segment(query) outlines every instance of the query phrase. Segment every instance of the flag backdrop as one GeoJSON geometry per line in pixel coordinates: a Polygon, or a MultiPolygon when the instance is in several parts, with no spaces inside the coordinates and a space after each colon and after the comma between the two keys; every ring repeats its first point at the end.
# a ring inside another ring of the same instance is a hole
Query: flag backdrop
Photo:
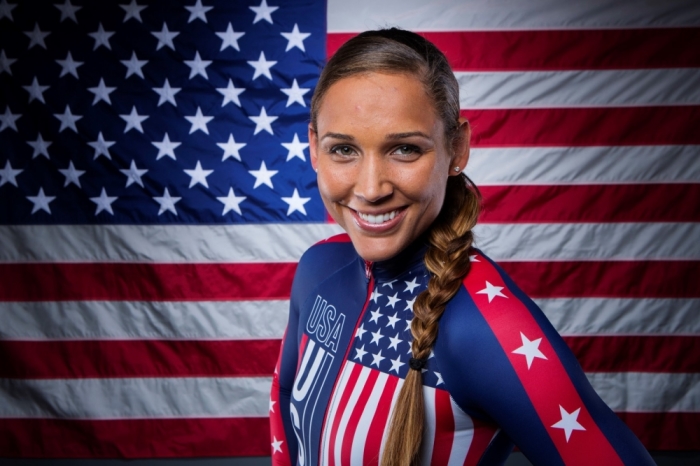
{"type": "Polygon", "coordinates": [[[538,303],[572,347],[595,388],[651,450],[692,450],[700,446],[700,9],[692,1],[638,2],[477,1],[359,0],[273,0],[156,2],[0,1],[0,456],[45,457],[172,457],[269,455],[268,419],[270,378],[285,325],[290,285],[298,258],[308,245],[339,230],[326,219],[308,160],[308,104],[322,64],[343,42],[364,29],[393,25],[423,33],[448,55],[461,85],[461,106],[473,129],[473,150],[467,171],[484,193],[485,209],[477,230],[478,245],[500,263],[538,303]]]}

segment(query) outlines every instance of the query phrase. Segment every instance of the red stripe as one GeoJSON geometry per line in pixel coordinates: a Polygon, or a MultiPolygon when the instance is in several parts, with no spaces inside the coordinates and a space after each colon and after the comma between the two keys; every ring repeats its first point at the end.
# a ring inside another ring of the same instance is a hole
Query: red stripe
{"type": "Polygon", "coordinates": [[[497,428],[492,425],[479,420],[472,417],[474,428],[473,437],[463,466],[476,466],[484,453],[496,432],[497,428]]]}
{"type": "Polygon", "coordinates": [[[503,348],[538,416],[565,464],[577,464],[585,457],[590,464],[622,465],[621,460],[588,411],[564,366],[540,327],[524,304],[515,297],[508,288],[502,289],[503,296],[488,297],[481,292],[485,287],[487,282],[495,286],[505,286],[498,270],[486,261],[474,264],[464,283],[469,294],[503,348]],[[525,335],[530,341],[541,338],[539,349],[546,359],[536,359],[530,367],[526,363],[526,357],[512,351],[522,346],[521,334],[525,335]],[[572,433],[570,438],[566,438],[564,430],[553,426],[563,418],[560,409],[564,408],[569,414],[578,410],[577,422],[586,430],[578,430],[572,433]],[[508,315],[508,319],[503,319],[503,315],[508,315]]]}
{"type": "Polygon", "coordinates": [[[253,376],[270,376],[273,372],[282,341],[276,339],[264,340],[188,341],[158,340],[129,340],[111,341],[107,340],[71,341],[0,341],[0,378],[51,379],[60,378],[146,377],[253,376]]]}
{"type": "Polygon", "coordinates": [[[698,372],[700,368],[700,336],[597,336],[575,337],[564,337],[564,339],[577,357],[585,372],[648,372],[661,373],[698,372]]]}
{"type": "Polygon", "coordinates": [[[433,448],[430,466],[445,466],[449,464],[450,457],[454,439],[455,422],[450,399],[450,395],[446,390],[434,389],[435,399],[435,437],[433,440],[433,448]]]}
{"type": "Polygon", "coordinates": [[[0,423],[0,450],[4,457],[43,458],[165,458],[188,457],[264,456],[270,455],[269,424],[268,418],[238,418],[196,419],[77,420],[27,419],[3,419],[0,423]]]}
{"type": "Polygon", "coordinates": [[[535,223],[582,222],[700,222],[700,184],[629,184],[613,185],[486,186],[480,188],[484,201],[484,209],[480,218],[481,223],[535,223]]]}
{"type": "MultiPolygon", "coordinates": [[[[352,448],[357,430],[359,426],[359,422],[379,376],[380,372],[377,370],[370,370],[367,379],[355,404],[352,409],[345,432],[342,439],[341,456],[341,465],[351,465],[351,460],[352,448]]],[[[364,436],[364,433],[359,434],[364,436]]]]}
{"type": "MultiPolygon", "coordinates": [[[[563,30],[515,31],[471,31],[425,32],[419,33],[437,45],[445,53],[453,68],[460,71],[475,70],[489,71],[514,70],[610,69],[700,67],[700,57],[694,44],[700,43],[700,28],[650,28],[644,29],[563,30]]],[[[327,53],[329,57],[345,42],[357,33],[330,33],[327,39],[327,53]]]]}
{"type": "Polygon", "coordinates": [[[469,119],[472,126],[472,143],[474,147],[566,146],[630,145],[700,144],[700,133],[695,123],[700,120],[700,106],[659,106],[655,107],[567,108],[474,110],[462,110],[461,115],[469,119]]]}
{"type": "Polygon", "coordinates": [[[696,412],[689,413],[677,412],[652,412],[648,413],[617,413],[620,418],[627,424],[648,450],[692,450],[697,451],[700,444],[700,413],[696,412]]]}
{"type": "Polygon", "coordinates": [[[697,277],[700,276],[700,261],[562,261],[560,262],[503,262],[499,264],[523,291],[532,298],[567,297],[675,298],[700,298],[700,288],[697,277]]]}
{"type": "MultiPolygon", "coordinates": [[[[352,394],[355,389],[361,372],[364,366],[346,361],[345,366],[341,371],[341,373],[348,369],[348,365],[352,366],[348,379],[344,386],[338,385],[336,389],[342,394],[338,405],[335,412],[330,413],[333,418],[333,422],[331,426],[330,442],[328,447],[329,455],[329,466],[336,465],[335,456],[336,442],[340,441],[342,443],[343,440],[338,438],[339,434],[338,429],[342,418],[347,408],[352,410],[354,407],[348,407],[348,402],[352,394]]],[[[340,464],[345,464],[341,462],[340,464]]]]}
{"type": "Polygon", "coordinates": [[[384,389],[380,397],[375,414],[372,419],[367,434],[362,464],[366,466],[377,466],[381,449],[381,444],[384,433],[388,423],[393,398],[398,385],[399,378],[394,376],[387,377],[384,389]]]}
{"type": "Polygon", "coordinates": [[[0,264],[0,301],[124,300],[153,300],[172,301],[205,300],[236,300],[289,299],[292,281],[297,263],[225,264],[159,264],[137,263],[32,263],[28,264],[0,264]]]}

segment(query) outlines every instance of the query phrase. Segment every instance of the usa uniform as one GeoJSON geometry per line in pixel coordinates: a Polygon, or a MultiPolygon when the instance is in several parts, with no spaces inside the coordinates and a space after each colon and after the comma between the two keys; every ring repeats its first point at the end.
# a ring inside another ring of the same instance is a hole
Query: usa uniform
{"type": "MultiPolygon", "coordinates": [[[[536,465],[654,465],[653,460],[632,433],[595,393],[572,353],[538,307],[497,266],[479,251],[474,249],[469,273],[439,321],[438,336],[422,376],[426,418],[421,455],[423,465],[501,465],[516,445],[536,465]]],[[[397,396],[409,369],[412,309],[416,298],[426,287],[429,279],[423,259],[427,246],[419,240],[391,260],[372,264],[360,259],[346,235],[340,235],[312,246],[300,260],[292,289],[289,320],[274,377],[270,403],[272,460],[274,465],[379,465],[397,396]]]]}

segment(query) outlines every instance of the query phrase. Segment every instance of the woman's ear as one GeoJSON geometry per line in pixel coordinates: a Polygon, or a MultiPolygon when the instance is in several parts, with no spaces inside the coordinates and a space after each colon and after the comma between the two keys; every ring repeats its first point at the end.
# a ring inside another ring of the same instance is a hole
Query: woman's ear
{"type": "Polygon", "coordinates": [[[309,124],[308,129],[308,139],[309,143],[310,157],[312,167],[316,172],[318,169],[318,153],[317,149],[318,141],[318,137],[311,124],[309,124]]]}
{"type": "Polygon", "coordinates": [[[470,138],[471,132],[469,123],[466,118],[460,117],[459,122],[458,134],[454,142],[454,154],[450,168],[450,175],[453,176],[459,175],[465,168],[468,162],[470,151],[470,138]]]}

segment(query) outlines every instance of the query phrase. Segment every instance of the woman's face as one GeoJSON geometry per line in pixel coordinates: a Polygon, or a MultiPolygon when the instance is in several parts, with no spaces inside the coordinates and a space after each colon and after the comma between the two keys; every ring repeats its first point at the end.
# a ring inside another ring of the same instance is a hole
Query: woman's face
{"type": "MultiPolygon", "coordinates": [[[[371,73],[344,78],[332,85],[323,98],[317,116],[317,132],[309,130],[311,161],[318,174],[318,185],[325,206],[334,220],[346,230],[358,254],[365,260],[378,261],[389,259],[401,251],[425,231],[436,218],[442,206],[448,176],[459,174],[452,169],[457,165],[463,169],[468,157],[468,144],[465,140],[453,157],[445,142],[443,125],[420,81],[413,76],[402,74],[371,73]]],[[[462,130],[468,132],[468,127],[464,124],[462,130]]]]}

